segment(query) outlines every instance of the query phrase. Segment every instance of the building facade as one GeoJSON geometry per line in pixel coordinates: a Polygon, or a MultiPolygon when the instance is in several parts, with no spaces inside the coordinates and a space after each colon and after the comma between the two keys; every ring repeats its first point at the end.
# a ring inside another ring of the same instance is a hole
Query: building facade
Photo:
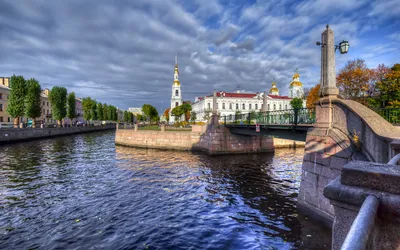
{"type": "Polygon", "coordinates": [[[8,115],[8,114],[6,111],[10,89],[10,78],[8,77],[0,77],[0,124],[12,124],[12,117],[8,115]]]}
{"type": "Polygon", "coordinates": [[[300,76],[297,70],[297,68],[292,78],[293,79],[289,86],[289,97],[292,98],[304,98],[304,93],[303,84],[299,81],[300,76]]]}
{"type": "MultiPolygon", "coordinates": [[[[258,112],[263,110],[264,100],[264,93],[240,93],[240,91],[232,93],[220,91],[216,93],[217,97],[217,112],[221,120],[225,117],[229,120],[232,120],[235,116],[235,114],[243,114],[253,112],[258,112]]],[[[270,90],[266,97],[266,111],[275,111],[291,109],[290,101],[295,97],[281,96],[275,82],[273,82],[270,90]]],[[[213,108],[213,95],[202,97],[197,97],[192,105],[192,111],[196,113],[196,121],[206,121],[210,118],[213,108]]],[[[304,93],[302,84],[299,80],[299,74],[296,72],[292,79],[297,83],[292,85],[297,87],[291,89],[296,91],[292,92],[303,97],[302,93],[304,93]]],[[[304,108],[307,102],[303,99],[303,106],[304,108]]]]}
{"type": "Polygon", "coordinates": [[[182,105],[183,101],[181,90],[181,85],[179,79],[178,61],[178,57],[176,55],[175,60],[174,79],[172,86],[171,102],[170,109],[169,118],[169,122],[172,123],[175,121],[175,117],[171,113],[174,108],[178,106],[182,105]]]}

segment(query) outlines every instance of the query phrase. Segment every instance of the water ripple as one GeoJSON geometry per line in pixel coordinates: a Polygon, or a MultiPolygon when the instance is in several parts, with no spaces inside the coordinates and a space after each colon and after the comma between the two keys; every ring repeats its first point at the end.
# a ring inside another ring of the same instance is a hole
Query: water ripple
{"type": "Polygon", "coordinates": [[[330,231],[315,225],[297,212],[296,203],[300,180],[302,150],[278,150],[273,154],[223,156],[211,157],[205,155],[182,152],[134,149],[114,146],[114,132],[102,132],[2,146],[0,154],[0,249],[50,249],[57,248],[82,249],[330,249],[330,231]]]}

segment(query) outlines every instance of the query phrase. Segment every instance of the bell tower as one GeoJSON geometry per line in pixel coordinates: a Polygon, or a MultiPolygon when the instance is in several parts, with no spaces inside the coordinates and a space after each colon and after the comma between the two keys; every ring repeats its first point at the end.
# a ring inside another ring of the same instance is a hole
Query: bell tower
{"type": "Polygon", "coordinates": [[[174,81],[173,79],[172,89],[171,102],[170,111],[169,122],[173,122],[175,121],[175,117],[171,115],[172,110],[176,107],[182,105],[183,100],[182,98],[181,87],[179,79],[178,59],[178,55],[176,55],[175,58],[174,81]]]}

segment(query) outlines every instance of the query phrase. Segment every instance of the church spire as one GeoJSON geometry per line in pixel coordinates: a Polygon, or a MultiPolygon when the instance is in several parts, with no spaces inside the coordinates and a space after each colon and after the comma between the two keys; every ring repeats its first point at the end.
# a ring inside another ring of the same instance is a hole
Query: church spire
{"type": "Polygon", "coordinates": [[[179,87],[180,83],[179,78],[178,61],[178,55],[176,52],[175,61],[174,77],[174,85],[178,85],[179,87]]]}

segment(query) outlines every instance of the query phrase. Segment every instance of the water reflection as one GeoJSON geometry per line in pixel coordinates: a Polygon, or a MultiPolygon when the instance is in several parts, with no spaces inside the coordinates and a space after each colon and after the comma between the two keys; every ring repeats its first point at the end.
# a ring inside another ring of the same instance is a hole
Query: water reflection
{"type": "Polygon", "coordinates": [[[0,152],[2,163],[0,170],[0,249],[31,248],[52,248],[161,249],[328,249],[331,233],[313,224],[297,213],[295,202],[299,187],[302,150],[279,150],[274,154],[225,156],[212,157],[184,152],[137,149],[114,146],[114,133],[93,133],[5,146],[0,152]]]}

